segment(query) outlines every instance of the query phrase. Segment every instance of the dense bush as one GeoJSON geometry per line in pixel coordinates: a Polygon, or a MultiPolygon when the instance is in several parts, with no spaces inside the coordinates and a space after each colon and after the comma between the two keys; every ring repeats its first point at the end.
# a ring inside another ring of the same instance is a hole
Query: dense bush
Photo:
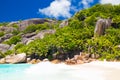
{"type": "Polygon", "coordinates": [[[15,36],[11,37],[8,41],[3,42],[10,45],[15,44],[16,44],[21,41],[21,36],[15,36]]]}
{"type": "Polygon", "coordinates": [[[4,23],[0,23],[0,26],[5,26],[9,24],[6,22],[2,22],[4,23]]]}
{"type": "Polygon", "coordinates": [[[11,26],[18,29],[20,27],[16,24],[14,24],[11,26]]]}
{"type": "Polygon", "coordinates": [[[12,32],[13,35],[17,35],[21,32],[19,30],[15,30],[12,32]]]}
{"type": "Polygon", "coordinates": [[[0,37],[4,36],[5,33],[4,32],[0,32],[0,37]]]}
{"type": "Polygon", "coordinates": [[[17,44],[16,45],[14,48],[16,50],[24,46],[25,46],[25,44],[19,43],[17,44]]]}
{"type": "Polygon", "coordinates": [[[35,25],[33,24],[29,26],[22,32],[27,33],[35,32],[36,30],[41,31],[42,30],[49,29],[50,28],[48,24],[49,23],[45,23],[43,24],[39,24],[35,25]]]}
{"type": "Polygon", "coordinates": [[[57,32],[55,34],[51,35],[46,35],[46,37],[42,39],[38,39],[25,46],[20,47],[22,48],[17,48],[16,52],[17,51],[19,53],[24,52],[28,54],[28,55],[31,54],[36,53],[40,56],[44,56],[47,57],[52,55],[53,54],[69,53],[72,51],[73,52],[77,50],[79,50],[79,51],[84,49],[84,45],[86,40],[91,38],[93,35],[93,31],[92,27],[90,31],[88,28],[78,29],[77,27],[76,29],[71,27],[65,27],[61,29],[57,29],[57,32]]]}

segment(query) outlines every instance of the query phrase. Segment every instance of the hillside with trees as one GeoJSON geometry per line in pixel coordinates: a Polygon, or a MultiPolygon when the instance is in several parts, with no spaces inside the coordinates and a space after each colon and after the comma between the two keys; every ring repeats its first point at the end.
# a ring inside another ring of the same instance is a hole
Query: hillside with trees
{"type": "Polygon", "coordinates": [[[89,56],[93,55],[95,56],[99,56],[98,59],[103,60],[103,59],[110,60],[120,60],[120,5],[114,5],[108,4],[100,5],[102,4],[98,4],[90,8],[81,10],[74,15],[74,16],[67,20],[66,20],[68,24],[64,25],[60,27],[61,24],[65,22],[66,21],[52,20],[48,19],[44,19],[44,21],[30,24],[21,28],[21,25],[25,24],[24,21],[20,21],[13,23],[0,23],[0,45],[5,45],[9,46],[9,49],[5,50],[1,50],[0,55],[1,58],[8,56],[6,55],[25,53],[27,54],[27,57],[32,56],[34,57],[32,58],[43,59],[47,58],[50,60],[57,59],[61,60],[65,60],[69,58],[73,58],[75,56],[74,55],[82,53],[83,54],[89,54],[89,56]],[[96,23],[100,18],[102,19],[106,19],[111,18],[112,20],[111,26],[107,29],[105,30],[105,34],[100,36],[94,37],[94,32],[96,24],[96,23]],[[13,47],[10,49],[11,45],[13,47]],[[27,41],[27,42],[24,41],[28,40],[27,41]]]}

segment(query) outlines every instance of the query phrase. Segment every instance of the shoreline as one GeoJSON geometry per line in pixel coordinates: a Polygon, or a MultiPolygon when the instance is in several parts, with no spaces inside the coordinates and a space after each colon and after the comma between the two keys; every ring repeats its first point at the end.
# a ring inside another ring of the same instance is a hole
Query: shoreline
{"type": "MultiPolygon", "coordinates": [[[[30,64],[33,66],[31,66],[24,71],[26,76],[23,77],[23,80],[29,79],[30,80],[39,80],[39,78],[40,77],[45,79],[46,80],[48,80],[50,77],[50,80],[54,80],[54,79],[56,80],[58,78],[58,80],[60,80],[61,76],[65,76],[63,78],[63,80],[67,79],[66,80],[70,79],[81,80],[119,80],[120,78],[119,76],[120,72],[120,62],[116,62],[100,61],[93,61],[89,63],[80,64],[72,65],[68,65],[62,62],[57,64],[55,64],[49,61],[45,61],[44,63],[43,61],[37,64],[30,64]],[[46,78],[44,77],[47,75],[50,75],[46,78]],[[40,76],[38,77],[37,77],[37,75],[40,76]],[[32,76],[29,75],[34,75],[32,76]],[[56,75],[57,77],[55,77],[56,75]],[[60,74],[62,75],[59,75],[60,74]],[[25,77],[27,78],[24,78],[25,77]]],[[[17,64],[12,64],[15,65],[17,64]]],[[[9,79],[12,80],[14,79],[9,79]]]]}
{"type": "MultiPolygon", "coordinates": [[[[55,70],[55,72],[61,70],[69,70],[70,74],[74,76],[77,80],[119,80],[120,78],[119,76],[120,72],[120,62],[116,62],[100,61],[95,61],[88,63],[83,64],[71,65],[67,65],[64,63],[53,64],[53,63],[46,61],[47,62],[42,62],[37,64],[33,67],[28,70],[28,74],[30,70],[30,73],[34,74],[35,73],[39,70],[40,72],[41,68],[43,70],[39,73],[43,73],[41,72],[47,69],[45,69],[46,67],[49,72],[50,70],[49,75],[52,71],[52,74],[55,70]],[[48,67],[45,66],[47,65],[48,67]]],[[[65,71],[61,72],[64,73],[64,72],[65,71]]]]}

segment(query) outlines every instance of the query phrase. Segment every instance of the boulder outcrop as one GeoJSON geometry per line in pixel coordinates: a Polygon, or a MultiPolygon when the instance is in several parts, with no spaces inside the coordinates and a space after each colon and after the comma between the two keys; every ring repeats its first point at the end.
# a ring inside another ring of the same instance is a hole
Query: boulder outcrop
{"type": "Polygon", "coordinates": [[[66,64],[70,65],[79,64],[88,63],[92,61],[95,61],[96,60],[95,56],[93,59],[90,55],[88,58],[88,54],[81,54],[83,55],[79,54],[81,55],[74,55],[74,57],[70,59],[69,58],[66,60],[65,61],[66,64]]]}
{"type": "Polygon", "coordinates": [[[112,20],[110,19],[99,19],[96,24],[96,26],[94,32],[95,35],[100,36],[105,34],[105,29],[109,28],[111,25],[112,20]]]}
{"type": "Polygon", "coordinates": [[[25,35],[23,35],[23,37],[21,41],[23,44],[28,44],[32,41],[36,39],[43,39],[46,34],[53,34],[57,31],[55,30],[49,29],[51,30],[43,30],[38,33],[39,34],[33,33],[25,35]]]}
{"type": "Polygon", "coordinates": [[[8,63],[13,63],[11,64],[19,63],[23,63],[27,61],[27,58],[25,53],[21,53],[21,54],[14,55],[10,55],[5,57],[5,62],[8,63]]]}
{"type": "Polygon", "coordinates": [[[8,50],[9,50],[10,46],[6,44],[0,44],[0,51],[4,53],[5,52],[8,50]]]}
{"type": "Polygon", "coordinates": [[[10,33],[18,29],[16,29],[16,28],[3,26],[4,27],[0,27],[0,31],[4,31],[6,33],[10,33]]]}
{"type": "Polygon", "coordinates": [[[51,23],[55,23],[55,21],[54,20],[46,19],[36,18],[32,18],[34,19],[29,19],[21,21],[13,22],[9,23],[8,26],[13,26],[11,25],[17,24],[19,26],[19,30],[22,31],[26,29],[26,27],[27,27],[32,24],[42,24],[46,22],[51,23]]]}
{"type": "Polygon", "coordinates": [[[0,64],[5,64],[5,58],[1,58],[3,59],[0,59],[0,64]]]}
{"type": "Polygon", "coordinates": [[[33,40],[37,38],[42,39],[43,39],[46,34],[53,34],[57,31],[55,30],[51,30],[53,29],[49,30],[45,30],[41,31],[36,35],[31,38],[33,40]]]}
{"type": "Polygon", "coordinates": [[[8,39],[14,35],[10,33],[8,34],[3,35],[5,36],[0,37],[0,43],[8,39]]]}

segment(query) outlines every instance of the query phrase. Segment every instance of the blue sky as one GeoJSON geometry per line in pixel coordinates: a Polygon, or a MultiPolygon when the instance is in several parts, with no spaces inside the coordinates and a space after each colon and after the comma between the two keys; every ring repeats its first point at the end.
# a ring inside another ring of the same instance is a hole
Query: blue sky
{"type": "Polygon", "coordinates": [[[6,22],[22,20],[32,18],[51,18],[64,19],[69,18],[76,12],[82,9],[90,7],[98,3],[104,4],[106,3],[119,4],[120,2],[120,0],[0,0],[0,22],[6,22]]]}

